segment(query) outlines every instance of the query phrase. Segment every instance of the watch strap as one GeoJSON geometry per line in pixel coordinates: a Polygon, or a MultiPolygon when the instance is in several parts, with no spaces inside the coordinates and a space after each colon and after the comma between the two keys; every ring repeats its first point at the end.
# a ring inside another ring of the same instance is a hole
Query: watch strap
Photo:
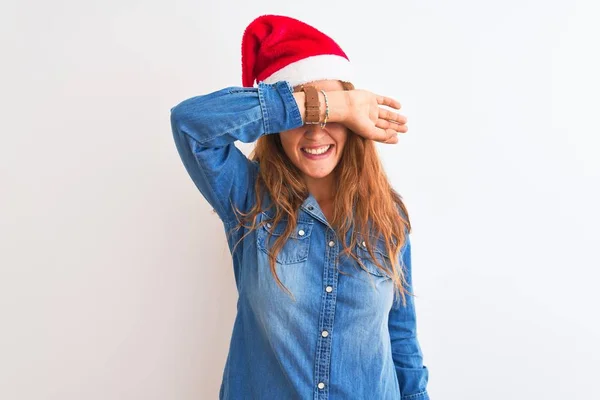
{"type": "Polygon", "coordinates": [[[318,124],[320,121],[320,110],[319,93],[314,86],[303,86],[302,89],[305,94],[305,107],[306,113],[305,120],[305,124],[318,124]]]}

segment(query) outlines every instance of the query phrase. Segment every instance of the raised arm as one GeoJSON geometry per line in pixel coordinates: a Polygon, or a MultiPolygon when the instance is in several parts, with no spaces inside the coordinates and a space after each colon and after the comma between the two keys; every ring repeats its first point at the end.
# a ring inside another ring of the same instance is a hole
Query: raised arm
{"type": "Polygon", "coordinates": [[[285,80],[272,84],[260,83],[257,88],[239,87],[228,87],[209,94],[193,97],[182,102],[171,109],[171,126],[178,152],[189,175],[203,196],[215,210],[223,222],[227,225],[237,222],[232,206],[246,212],[254,192],[254,184],[258,170],[258,164],[250,161],[233,143],[237,140],[248,143],[256,141],[261,135],[276,133],[302,126],[303,122],[299,107],[290,85],[285,80]]]}

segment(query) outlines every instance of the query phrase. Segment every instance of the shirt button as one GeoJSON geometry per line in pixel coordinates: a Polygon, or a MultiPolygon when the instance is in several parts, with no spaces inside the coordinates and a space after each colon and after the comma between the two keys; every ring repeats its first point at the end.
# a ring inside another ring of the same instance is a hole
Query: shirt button
{"type": "Polygon", "coordinates": [[[322,330],[322,337],[327,337],[329,335],[328,331],[324,330],[323,332],[322,330]]]}
{"type": "Polygon", "coordinates": [[[308,209],[312,211],[314,208],[311,204],[309,207],[308,205],[308,209]]]}
{"type": "Polygon", "coordinates": [[[364,240],[362,243],[363,248],[364,247],[366,247],[366,243],[364,240]]]}
{"type": "Polygon", "coordinates": [[[305,233],[305,231],[303,230],[299,230],[298,234],[301,236],[303,236],[305,233]]]}
{"type": "Polygon", "coordinates": [[[333,241],[331,241],[327,244],[331,247],[333,247],[335,244],[335,242],[333,241]]]}
{"type": "Polygon", "coordinates": [[[332,292],[333,288],[331,286],[327,286],[326,289],[326,290],[328,293],[332,292]]]}
{"type": "Polygon", "coordinates": [[[326,385],[322,382],[320,382],[319,381],[318,386],[319,389],[323,389],[325,386],[326,385]]]}
{"type": "Polygon", "coordinates": [[[272,225],[271,223],[267,223],[266,225],[269,229],[270,227],[271,229],[272,225]]]}

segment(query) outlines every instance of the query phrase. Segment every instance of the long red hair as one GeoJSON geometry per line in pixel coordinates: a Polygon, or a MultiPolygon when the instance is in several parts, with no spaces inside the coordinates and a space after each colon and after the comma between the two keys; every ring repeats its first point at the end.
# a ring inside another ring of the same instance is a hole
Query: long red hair
{"type": "MultiPolygon", "coordinates": [[[[336,177],[337,190],[335,191],[333,217],[329,222],[343,246],[342,254],[348,254],[364,268],[360,258],[351,251],[357,246],[357,237],[355,232],[368,232],[370,225],[371,232],[363,237],[368,251],[377,267],[392,277],[396,294],[401,294],[404,306],[406,302],[405,294],[414,295],[408,290],[403,267],[399,262],[400,251],[405,243],[406,235],[412,231],[407,210],[400,195],[391,187],[382,165],[374,142],[350,131],[339,162],[333,172],[336,177]],[[368,238],[383,238],[391,263],[390,270],[382,266],[374,255],[373,245],[368,238]],[[345,236],[352,229],[351,243],[345,243],[345,236]]],[[[262,199],[265,191],[269,193],[275,210],[272,222],[275,226],[283,219],[288,221],[285,231],[274,242],[269,255],[270,269],[278,285],[293,296],[289,289],[283,285],[276,272],[276,257],[296,226],[298,210],[309,193],[300,171],[289,159],[284,151],[278,134],[262,135],[258,140],[249,158],[260,163],[259,174],[255,183],[256,203],[247,213],[235,209],[238,216],[238,225],[233,229],[238,229],[243,226],[249,229],[247,234],[263,225],[265,221],[258,223],[257,217],[262,211],[262,199]]],[[[344,90],[354,90],[353,84],[343,81],[344,90]]]]}

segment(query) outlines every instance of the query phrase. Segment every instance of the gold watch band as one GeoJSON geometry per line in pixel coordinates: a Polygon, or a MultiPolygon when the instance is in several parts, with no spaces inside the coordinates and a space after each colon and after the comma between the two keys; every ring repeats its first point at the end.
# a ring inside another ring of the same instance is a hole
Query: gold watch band
{"type": "Polygon", "coordinates": [[[305,109],[306,111],[305,124],[318,124],[320,121],[320,110],[319,93],[314,86],[303,86],[302,89],[305,94],[305,109]]]}

